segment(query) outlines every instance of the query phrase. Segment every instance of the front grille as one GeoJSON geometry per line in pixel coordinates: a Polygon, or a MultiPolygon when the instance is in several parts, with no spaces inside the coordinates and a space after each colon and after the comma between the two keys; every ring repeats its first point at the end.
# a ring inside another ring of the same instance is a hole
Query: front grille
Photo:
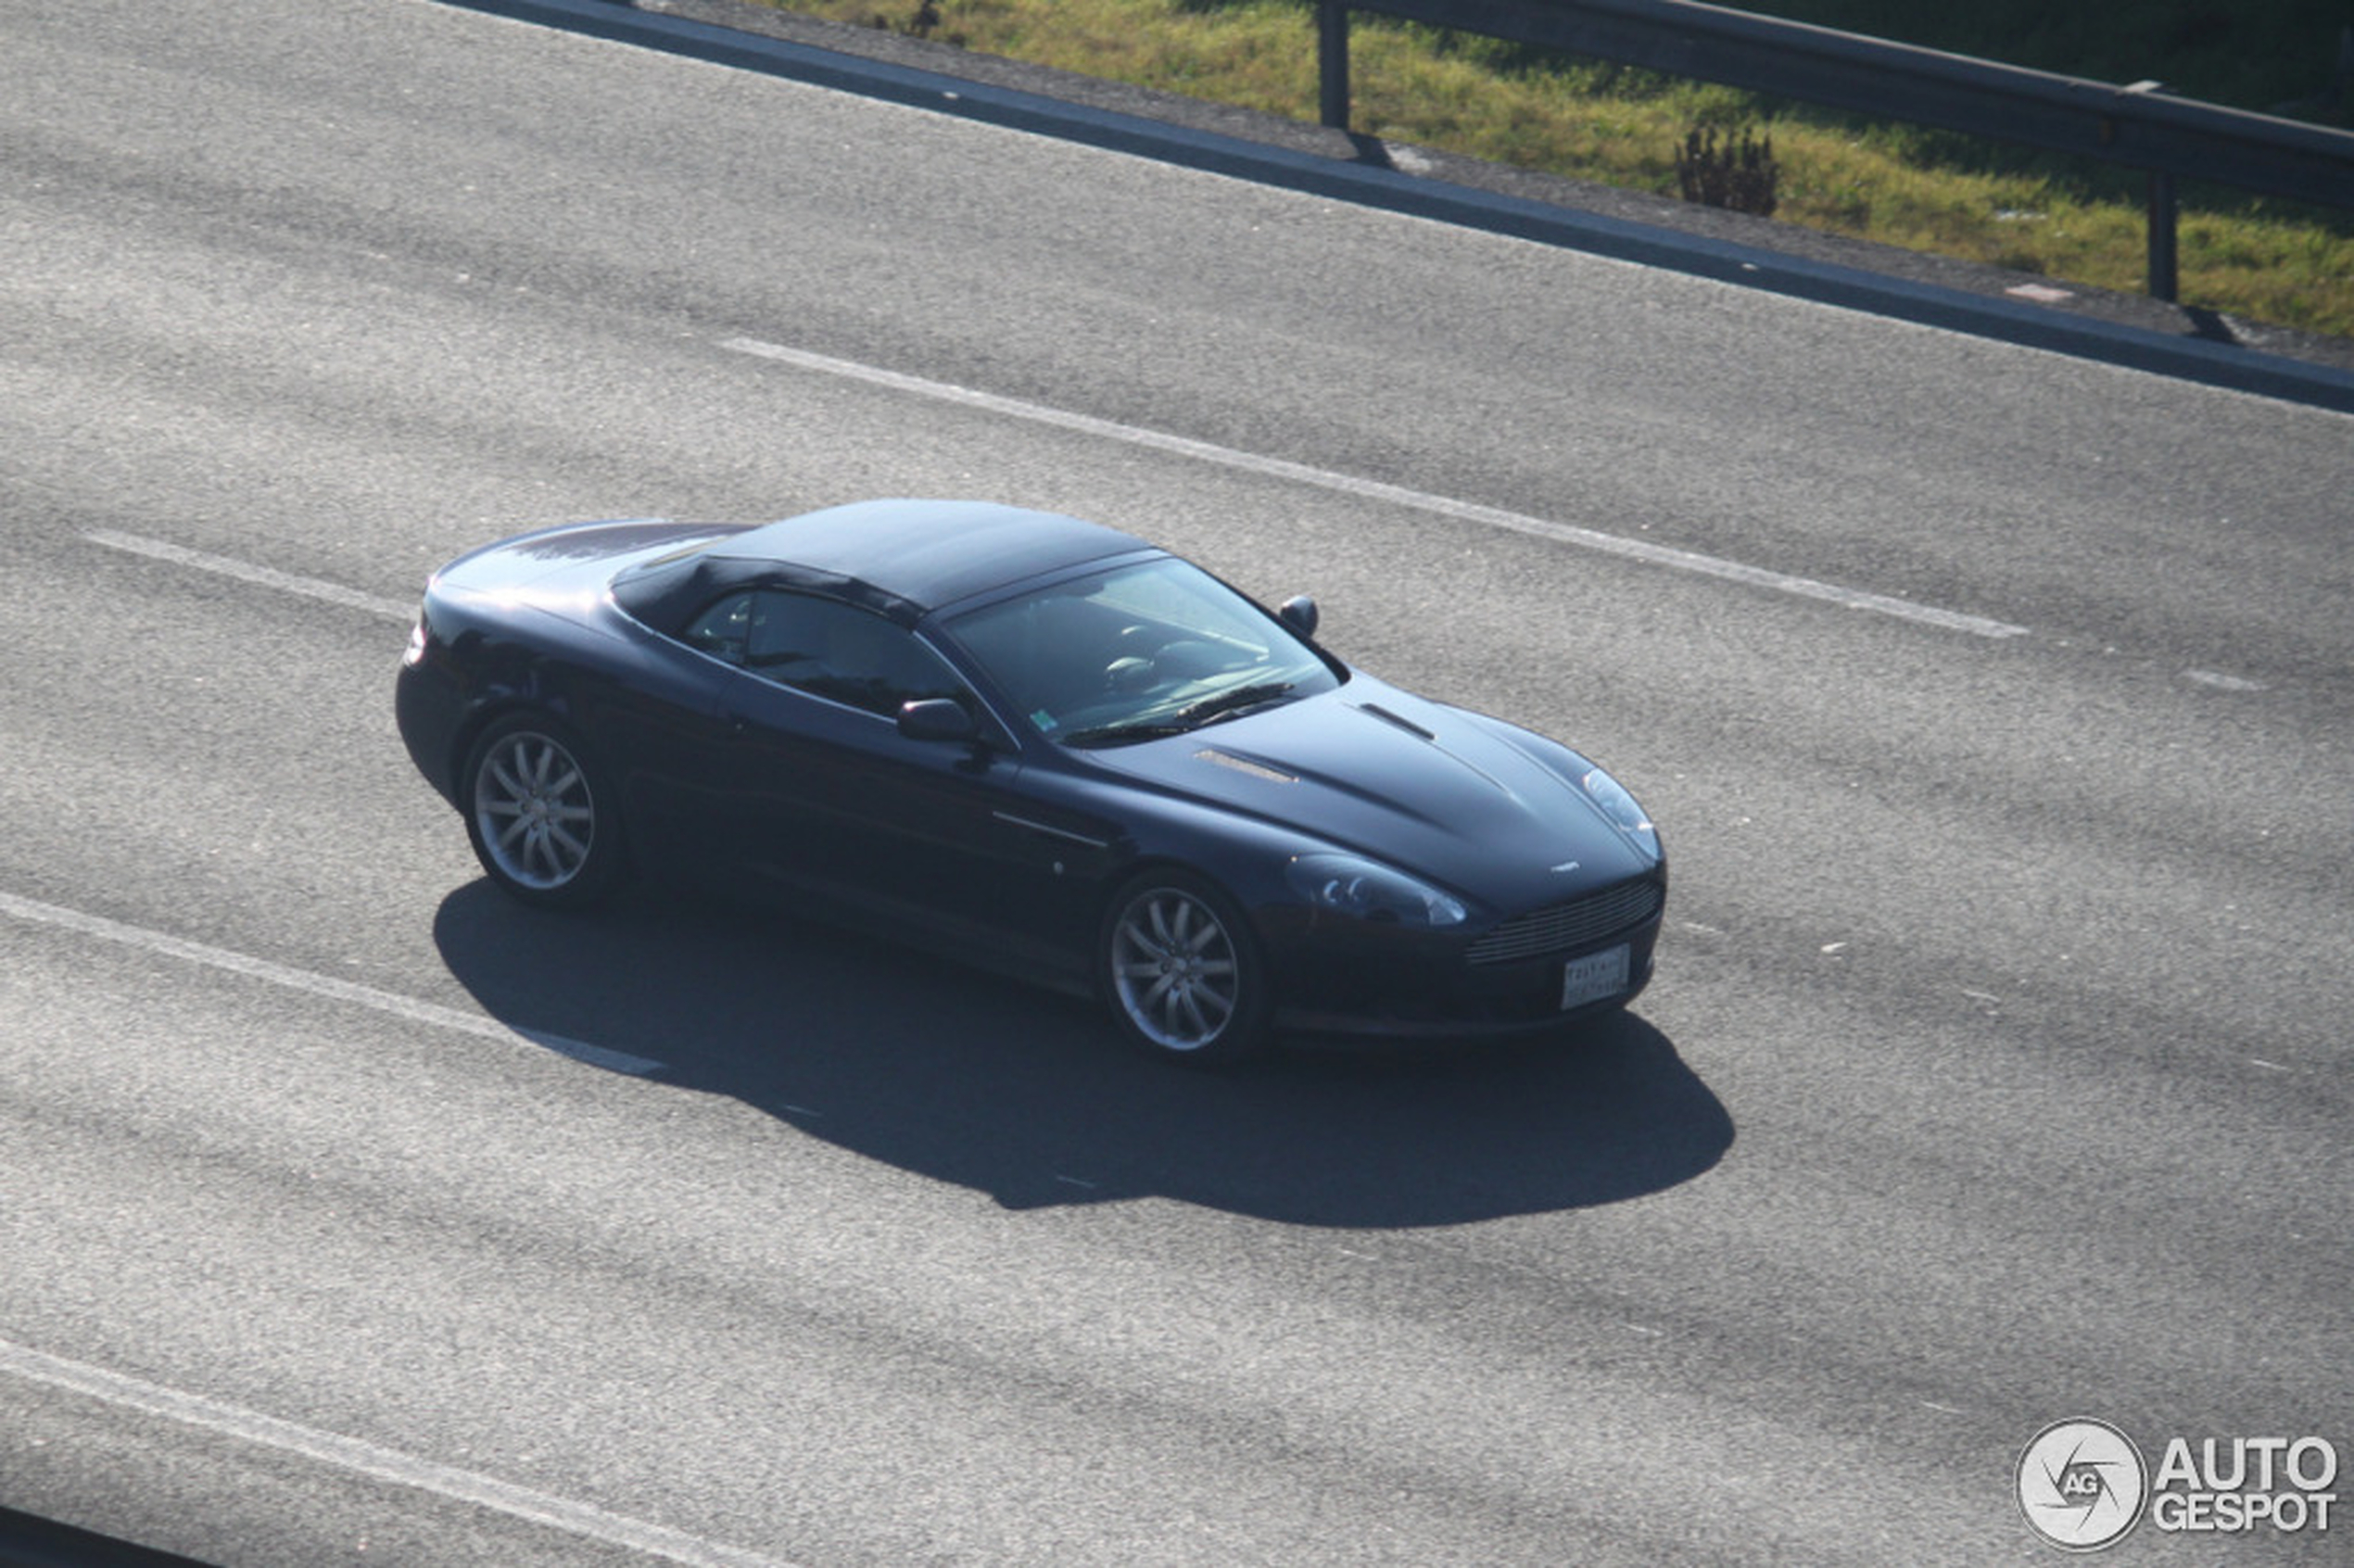
{"type": "Polygon", "coordinates": [[[1563,952],[1649,921],[1660,913],[1664,891],[1656,878],[1648,877],[1609,887],[1581,898],[1509,918],[1473,942],[1465,954],[1472,964],[1507,963],[1553,952],[1563,952]]]}

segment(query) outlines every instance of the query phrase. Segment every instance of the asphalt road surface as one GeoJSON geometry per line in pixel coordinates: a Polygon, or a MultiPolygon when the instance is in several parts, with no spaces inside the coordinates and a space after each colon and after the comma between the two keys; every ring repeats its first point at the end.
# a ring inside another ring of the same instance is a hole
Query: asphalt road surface
{"type": "MultiPolygon", "coordinates": [[[[2354,1103],[2346,1082],[2354,947],[2354,419],[1259,185],[413,0],[11,0],[0,24],[0,1506],[220,1564],[1873,1564],[2057,1561],[2022,1517],[2015,1467],[2047,1423],[2096,1416],[2140,1442],[2321,1437],[2354,1467],[2354,1103]],[[652,513],[753,520],[879,494],[974,495],[1091,515],[1169,543],[1265,598],[1314,591],[1331,646],[1385,677],[1545,729],[1605,759],[1661,821],[1676,871],[1658,982],[1625,1021],[1536,1049],[1282,1054],[1228,1077],[1130,1060],[1089,1008],[803,922],[644,897],[585,919],[531,915],[492,893],[393,734],[389,680],[424,575],[461,549],[541,521],[652,513]]],[[[2151,1517],[2105,1562],[2345,1562],[2354,1524],[2180,1533],[2151,1517]]]]}

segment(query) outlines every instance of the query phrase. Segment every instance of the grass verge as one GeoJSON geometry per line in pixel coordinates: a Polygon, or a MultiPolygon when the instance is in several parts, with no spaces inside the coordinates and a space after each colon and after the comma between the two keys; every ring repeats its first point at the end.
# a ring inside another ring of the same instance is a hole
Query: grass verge
{"type": "MultiPolygon", "coordinates": [[[[2136,293],[2144,287],[2147,241],[2138,175],[1914,128],[1875,124],[1769,97],[1362,15],[1352,19],[1353,128],[1374,136],[1661,195],[1677,195],[1676,152],[1694,127],[1769,133],[1778,171],[1777,221],[2096,287],[2136,293]]],[[[910,33],[1002,57],[1307,120],[1316,118],[1317,85],[1312,9],[1298,0],[766,0],[791,12],[910,33]]],[[[2354,336],[2354,214],[2188,184],[2180,192],[2179,295],[2184,304],[2310,332],[2354,336]]],[[[1772,8],[1801,14],[1801,0],[1772,8]]],[[[1954,50],[1956,40],[1920,39],[1954,50]]]]}

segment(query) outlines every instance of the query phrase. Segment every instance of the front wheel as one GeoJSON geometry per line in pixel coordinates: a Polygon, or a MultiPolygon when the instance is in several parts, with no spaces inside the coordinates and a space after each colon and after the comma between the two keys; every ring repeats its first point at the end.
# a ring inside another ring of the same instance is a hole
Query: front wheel
{"type": "Polygon", "coordinates": [[[1097,942],[1099,985],[1124,1036],[1151,1055],[1201,1064],[1233,1061],[1251,1053],[1262,1043],[1268,1003],[1268,978],[1247,923],[1222,892],[1205,879],[1176,868],[1163,868],[1133,879],[1110,902],[1097,942]]]}
{"type": "Polygon", "coordinates": [[[606,893],[623,869],[624,854],[618,802],[591,765],[586,748],[568,727],[543,714],[517,714],[494,721],[471,749],[463,772],[469,838],[479,861],[500,888],[526,903],[555,908],[586,905],[606,893]]]}

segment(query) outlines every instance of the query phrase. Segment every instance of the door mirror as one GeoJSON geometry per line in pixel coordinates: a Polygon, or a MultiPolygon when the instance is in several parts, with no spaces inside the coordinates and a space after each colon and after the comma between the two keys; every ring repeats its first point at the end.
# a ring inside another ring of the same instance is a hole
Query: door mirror
{"type": "Polygon", "coordinates": [[[972,741],[979,738],[978,727],[971,714],[958,702],[945,697],[905,702],[898,712],[897,726],[900,734],[911,740],[929,741],[972,741]]]}
{"type": "Polygon", "coordinates": [[[1313,598],[1306,595],[1297,595],[1285,601],[1277,611],[1278,619],[1287,627],[1304,639],[1312,639],[1319,624],[1318,607],[1313,598]]]}

